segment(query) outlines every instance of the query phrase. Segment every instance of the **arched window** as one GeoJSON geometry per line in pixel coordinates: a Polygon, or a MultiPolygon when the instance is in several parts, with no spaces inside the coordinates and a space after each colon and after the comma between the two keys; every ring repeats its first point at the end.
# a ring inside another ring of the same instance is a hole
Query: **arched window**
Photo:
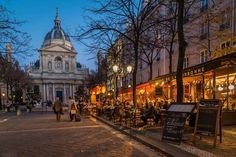
{"type": "Polygon", "coordinates": [[[62,61],[61,57],[56,57],[55,60],[55,69],[62,69],[62,61]]]}
{"type": "Polygon", "coordinates": [[[52,70],[52,62],[50,60],[48,63],[48,69],[51,70],[52,70]]]}
{"type": "Polygon", "coordinates": [[[69,70],[69,63],[67,61],[65,64],[65,71],[68,72],[69,70]]]}

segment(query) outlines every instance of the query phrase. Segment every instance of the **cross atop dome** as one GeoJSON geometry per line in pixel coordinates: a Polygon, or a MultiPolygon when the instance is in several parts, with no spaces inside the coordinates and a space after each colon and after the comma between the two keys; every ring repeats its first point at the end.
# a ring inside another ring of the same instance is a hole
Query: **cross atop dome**
{"type": "Polygon", "coordinates": [[[56,16],[54,21],[55,25],[54,27],[60,28],[61,26],[60,25],[61,21],[60,20],[58,8],[56,8],[56,16]]]}

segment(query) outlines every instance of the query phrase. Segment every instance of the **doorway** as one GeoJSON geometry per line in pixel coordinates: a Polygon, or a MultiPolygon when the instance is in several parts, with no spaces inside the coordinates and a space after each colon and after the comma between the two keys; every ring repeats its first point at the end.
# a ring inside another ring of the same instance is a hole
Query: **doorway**
{"type": "Polygon", "coordinates": [[[59,99],[62,103],[63,101],[63,91],[56,91],[56,97],[59,97],[59,99]]]}

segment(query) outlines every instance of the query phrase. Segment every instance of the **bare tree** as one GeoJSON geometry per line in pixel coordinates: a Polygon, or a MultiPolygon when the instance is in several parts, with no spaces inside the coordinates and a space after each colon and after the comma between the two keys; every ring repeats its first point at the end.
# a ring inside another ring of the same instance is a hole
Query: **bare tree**
{"type": "Polygon", "coordinates": [[[91,9],[92,13],[94,13],[100,18],[93,19],[90,21],[89,28],[83,35],[93,34],[99,37],[104,35],[104,32],[108,33],[115,32],[121,37],[126,39],[131,45],[131,50],[133,53],[132,57],[133,65],[133,77],[132,75],[133,81],[133,102],[136,107],[136,78],[138,62],[139,57],[141,52],[140,48],[141,36],[151,28],[155,26],[158,22],[157,18],[153,15],[150,14],[153,9],[157,4],[158,0],[149,1],[144,4],[142,0],[134,1],[136,0],[107,0],[105,1],[96,1],[99,5],[98,9],[91,9]],[[151,19],[150,16],[154,16],[151,19]]]}
{"type": "Polygon", "coordinates": [[[6,83],[7,89],[7,97],[8,99],[11,98],[11,99],[13,103],[13,91],[18,89],[22,89],[21,90],[26,88],[30,85],[31,81],[30,77],[29,76],[24,70],[20,69],[19,62],[14,59],[13,58],[10,62],[9,59],[6,57],[1,55],[0,60],[0,74],[1,72],[0,80],[6,83]],[[10,91],[10,97],[9,96],[9,89],[10,91]]]}
{"type": "Polygon", "coordinates": [[[31,40],[31,38],[27,33],[20,30],[21,25],[25,22],[21,21],[19,21],[14,18],[13,16],[13,12],[9,11],[7,8],[2,5],[0,5],[0,53],[6,53],[5,48],[5,46],[9,43],[11,43],[13,47],[14,52],[12,53],[18,55],[25,54],[21,56],[25,56],[26,54],[26,52],[28,52],[32,50],[29,44],[31,40]]]}
{"type": "Polygon", "coordinates": [[[163,46],[163,40],[161,40],[160,35],[159,29],[157,29],[156,27],[154,28],[149,29],[149,32],[144,35],[142,35],[140,45],[141,52],[139,58],[142,61],[148,65],[149,69],[149,80],[152,80],[153,72],[153,64],[160,54],[160,52],[163,46]]]}

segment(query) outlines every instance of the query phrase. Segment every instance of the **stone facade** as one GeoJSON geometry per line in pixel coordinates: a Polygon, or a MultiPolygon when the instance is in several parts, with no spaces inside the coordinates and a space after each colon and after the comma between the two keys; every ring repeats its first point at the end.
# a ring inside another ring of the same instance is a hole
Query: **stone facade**
{"type": "Polygon", "coordinates": [[[69,37],[63,30],[61,27],[61,22],[59,16],[57,15],[54,21],[54,26],[52,30],[48,32],[44,39],[42,46],[39,50],[40,57],[39,61],[34,64],[30,69],[29,74],[32,77],[34,85],[34,89],[37,88],[39,89],[41,97],[44,102],[49,100],[53,102],[55,99],[55,97],[59,97],[63,102],[67,102],[69,96],[73,97],[75,92],[79,86],[84,84],[84,81],[88,75],[88,69],[82,66],[76,62],[76,57],[77,53],[72,44],[69,37]]]}

